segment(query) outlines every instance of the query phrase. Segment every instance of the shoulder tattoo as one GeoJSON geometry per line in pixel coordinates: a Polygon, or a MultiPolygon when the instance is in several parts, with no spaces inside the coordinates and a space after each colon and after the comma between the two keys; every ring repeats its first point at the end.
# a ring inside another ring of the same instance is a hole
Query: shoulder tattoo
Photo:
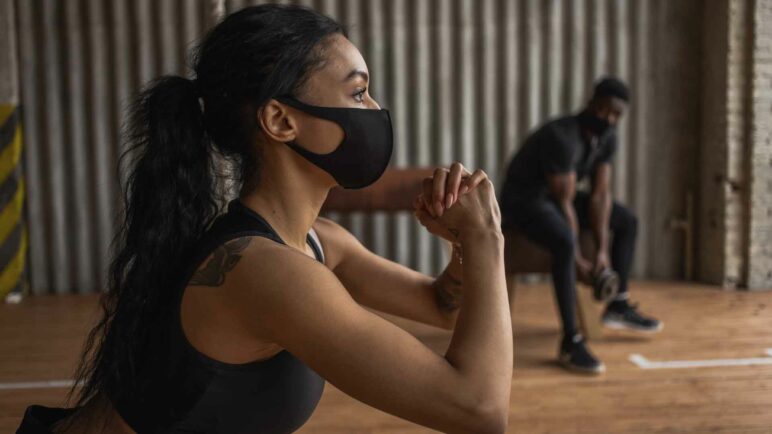
{"type": "Polygon", "coordinates": [[[215,249],[210,258],[204,265],[197,270],[189,282],[189,285],[195,285],[217,287],[224,283],[226,273],[233,269],[242,257],[241,252],[248,246],[251,241],[251,237],[242,237],[227,242],[215,249]]]}

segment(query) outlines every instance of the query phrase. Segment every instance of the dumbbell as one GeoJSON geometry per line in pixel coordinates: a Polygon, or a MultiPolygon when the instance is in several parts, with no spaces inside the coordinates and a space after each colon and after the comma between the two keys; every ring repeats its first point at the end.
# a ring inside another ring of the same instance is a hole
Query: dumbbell
{"type": "Polygon", "coordinates": [[[593,292],[594,298],[598,301],[602,301],[604,302],[609,301],[617,295],[619,290],[619,277],[616,272],[609,268],[605,268],[598,272],[593,274],[593,292]]]}

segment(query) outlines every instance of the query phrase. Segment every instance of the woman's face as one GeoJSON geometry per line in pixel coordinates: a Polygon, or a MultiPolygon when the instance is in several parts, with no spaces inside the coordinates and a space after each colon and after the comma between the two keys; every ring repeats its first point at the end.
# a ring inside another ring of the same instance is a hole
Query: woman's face
{"type": "MultiPolygon", "coordinates": [[[[369,96],[369,72],[360,52],[347,38],[339,34],[331,36],[325,43],[322,54],[324,59],[322,66],[311,72],[297,98],[307,104],[325,107],[358,108],[363,109],[380,109],[379,105],[369,96]]],[[[344,138],[344,132],[336,123],[307,114],[291,107],[285,106],[293,120],[297,142],[302,144],[310,151],[321,154],[332,153],[344,138]]]]}

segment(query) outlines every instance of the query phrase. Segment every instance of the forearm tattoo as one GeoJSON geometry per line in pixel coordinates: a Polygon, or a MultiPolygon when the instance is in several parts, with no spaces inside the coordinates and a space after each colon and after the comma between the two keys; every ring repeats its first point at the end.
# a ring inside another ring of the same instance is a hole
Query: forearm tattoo
{"type": "Polygon", "coordinates": [[[448,228],[448,230],[456,239],[457,240],[460,235],[460,231],[458,229],[454,228],[448,228]]]}
{"type": "Polygon", "coordinates": [[[222,285],[224,282],[226,273],[234,268],[241,258],[241,252],[248,246],[251,241],[251,237],[241,237],[225,243],[215,249],[210,259],[203,267],[199,268],[190,280],[189,285],[195,285],[215,287],[222,285]]]}
{"type": "Polygon", "coordinates": [[[434,286],[437,303],[441,310],[446,311],[453,311],[459,308],[460,306],[462,295],[462,281],[455,278],[446,269],[435,281],[434,286]]]}

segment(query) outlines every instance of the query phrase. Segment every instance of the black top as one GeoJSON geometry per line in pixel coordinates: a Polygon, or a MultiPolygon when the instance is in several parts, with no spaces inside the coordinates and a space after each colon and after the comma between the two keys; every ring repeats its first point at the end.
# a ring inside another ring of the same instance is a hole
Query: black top
{"type": "Polygon", "coordinates": [[[500,202],[503,214],[510,212],[513,204],[522,204],[537,199],[545,198],[548,192],[547,175],[575,172],[578,181],[594,171],[599,164],[609,162],[615,153],[617,146],[617,139],[615,131],[611,128],[599,138],[595,146],[591,145],[583,136],[578,116],[572,115],[549,121],[528,136],[509,164],[500,195],[500,202]]]}
{"type": "MultiPolygon", "coordinates": [[[[284,244],[280,237],[260,215],[245,206],[237,199],[229,204],[227,213],[218,217],[199,243],[193,260],[177,288],[175,308],[169,326],[168,340],[159,349],[159,357],[151,367],[156,366],[138,388],[142,392],[135,396],[111,397],[118,413],[137,433],[250,433],[291,433],[304,424],[313,412],[321,396],[325,381],[315,372],[285,349],[270,359],[241,364],[228,364],[210,358],[196,350],[184,336],[179,317],[181,298],[188,281],[199,265],[216,248],[229,240],[245,236],[262,236],[284,244]]],[[[324,262],[323,253],[313,234],[308,234],[307,240],[319,261],[324,262]]],[[[162,328],[158,335],[166,336],[162,328]]]]}
{"type": "Polygon", "coordinates": [[[26,410],[21,423],[15,434],[53,434],[53,427],[60,422],[77,412],[81,407],[71,408],[54,408],[37,405],[31,405],[26,410]]]}

